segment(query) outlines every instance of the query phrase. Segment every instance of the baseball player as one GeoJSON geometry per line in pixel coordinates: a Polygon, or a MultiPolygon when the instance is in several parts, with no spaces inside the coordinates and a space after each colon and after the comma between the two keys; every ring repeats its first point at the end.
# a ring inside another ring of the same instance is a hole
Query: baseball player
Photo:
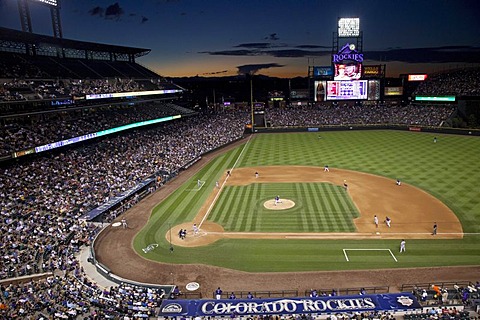
{"type": "Polygon", "coordinates": [[[259,177],[259,173],[257,172],[255,172],[255,177],[258,178],[259,177]]]}
{"type": "Polygon", "coordinates": [[[344,180],[343,185],[344,189],[347,190],[348,190],[348,183],[347,185],[346,180],[344,180]]]}
{"type": "Polygon", "coordinates": [[[396,181],[396,184],[397,186],[401,186],[401,182],[398,178],[396,181]]]}
{"type": "Polygon", "coordinates": [[[197,187],[200,188],[201,184],[201,180],[197,180],[197,187]]]}
{"type": "Polygon", "coordinates": [[[404,239],[402,239],[400,245],[400,253],[403,252],[405,252],[405,245],[406,243],[404,239]]]}
{"type": "Polygon", "coordinates": [[[374,223],[376,227],[377,228],[378,228],[379,222],[378,218],[375,214],[374,216],[374,223]]]}
{"type": "Polygon", "coordinates": [[[282,203],[278,194],[275,198],[275,205],[279,204],[277,203],[282,203]]]}
{"type": "Polygon", "coordinates": [[[194,223],[193,228],[194,235],[198,235],[199,230],[197,225],[195,224],[194,223]]]}
{"type": "Polygon", "coordinates": [[[326,165],[324,167],[324,172],[329,172],[329,167],[330,166],[326,165]]]}
{"type": "Polygon", "coordinates": [[[432,235],[436,235],[437,233],[437,224],[435,221],[433,227],[432,235]]]}
{"type": "Polygon", "coordinates": [[[217,189],[219,188],[219,183],[217,180],[215,184],[217,189]]]}
{"type": "Polygon", "coordinates": [[[392,227],[391,226],[391,219],[387,216],[385,220],[385,222],[388,228],[392,227]]]}

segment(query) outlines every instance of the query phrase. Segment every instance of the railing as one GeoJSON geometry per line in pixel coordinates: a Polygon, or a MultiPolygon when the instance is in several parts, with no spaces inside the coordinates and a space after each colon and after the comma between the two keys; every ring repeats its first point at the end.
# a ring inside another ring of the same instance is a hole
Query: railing
{"type": "MultiPolygon", "coordinates": [[[[339,288],[319,289],[315,289],[317,293],[319,296],[327,294],[327,295],[331,295],[333,290],[335,290],[335,294],[338,295],[358,295],[363,290],[365,291],[365,295],[366,294],[389,293],[389,286],[377,286],[373,287],[366,287],[344,288],[339,288]]],[[[311,292],[311,291],[306,290],[304,294],[304,296],[310,296],[311,292]]]]}

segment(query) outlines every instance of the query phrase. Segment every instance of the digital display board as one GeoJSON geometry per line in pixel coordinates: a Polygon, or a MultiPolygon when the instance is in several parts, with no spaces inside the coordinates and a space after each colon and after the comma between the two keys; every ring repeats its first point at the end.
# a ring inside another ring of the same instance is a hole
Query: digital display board
{"type": "Polygon", "coordinates": [[[362,64],[358,63],[359,64],[335,64],[334,67],[335,69],[334,80],[357,80],[361,78],[362,74],[362,64]]]}
{"type": "Polygon", "coordinates": [[[325,97],[326,91],[327,81],[315,81],[314,84],[314,101],[317,102],[321,101],[325,101],[325,97]]]}
{"type": "Polygon", "coordinates": [[[314,73],[314,77],[329,77],[333,76],[333,70],[331,66],[317,66],[313,68],[314,73]]]}
{"type": "Polygon", "coordinates": [[[410,74],[412,75],[408,75],[408,81],[425,81],[427,78],[427,74],[410,74]]]}
{"type": "Polygon", "coordinates": [[[180,93],[182,92],[182,90],[176,89],[171,89],[167,90],[156,90],[148,91],[128,92],[112,93],[96,94],[86,95],[85,98],[87,100],[113,98],[132,97],[150,95],[159,95],[163,94],[180,93]]]}
{"type": "Polygon", "coordinates": [[[360,19],[358,18],[339,18],[338,23],[338,36],[341,37],[358,37],[360,34],[360,19]]]}
{"type": "Polygon", "coordinates": [[[403,95],[403,87],[385,87],[384,92],[385,96],[399,96],[403,95]]]}
{"type": "Polygon", "coordinates": [[[30,0],[31,2],[44,4],[50,6],[57,7],[58,5],[58,4],[57,0],[30,0]]]}
{"type": "Polygon", "coordinates": [[[326,100],[363,100],[367,99],[368,87],[368,80],[356,80],[354,81],[327,81],[326,100]]]}
{"type": "Polygon", "coordinates": [[[363,75],[364,77],[373,78],[377,78],[382,76],[382,70],[380,65],[368,65],[370,66],[363,65],[363,75]]]}
{"type": "Polygon", "coordinates": [[[381,88],[380,81],[378,80],[368,80],[368,100],[371,101],[376,101],[380,100],[381,92],[381,88]]]}
{"type": "Polygon", "coordinates": [[[456,98],[455,96],[416,96],[415,99],[415,101],[421,101],[440,102],[455,102],[456,98]]]}
{"type": "Polygon", "coordinates": [[[292,89],[290,93],[290,99],[295,100],[307,100],[309,96],[309,90],[307,89],[292,89]]]}

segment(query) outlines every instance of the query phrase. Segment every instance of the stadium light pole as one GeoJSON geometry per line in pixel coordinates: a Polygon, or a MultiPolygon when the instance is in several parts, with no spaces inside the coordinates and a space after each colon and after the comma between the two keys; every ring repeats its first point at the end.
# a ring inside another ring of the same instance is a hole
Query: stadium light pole
{"type": "Polygon", "coordinates": [[[254,114],[253,97],[253,78],[251,74],[250,79],[250,94],[251,112],[251,127],[252,135],[254,132],[254,114]]]}

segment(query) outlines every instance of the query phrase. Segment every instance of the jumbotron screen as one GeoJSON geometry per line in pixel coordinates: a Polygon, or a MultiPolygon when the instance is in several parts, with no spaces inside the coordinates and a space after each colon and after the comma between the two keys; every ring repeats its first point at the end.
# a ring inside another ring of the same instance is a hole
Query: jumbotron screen
{"type": "Polygon", "coordinates": [[[356,80],[354,81],[327,81],[327,89],[326,100],[363,100],[367,99],[368,95],[368,80],[356,80]]]}
{"type": "Polygon", "coordinates": [[[334,74],[334,80],[357,80],[361,78],[362,74],[362,64],[358,63],[359,64],[336,64],[334,65],[335,69],[334,74]]]}

